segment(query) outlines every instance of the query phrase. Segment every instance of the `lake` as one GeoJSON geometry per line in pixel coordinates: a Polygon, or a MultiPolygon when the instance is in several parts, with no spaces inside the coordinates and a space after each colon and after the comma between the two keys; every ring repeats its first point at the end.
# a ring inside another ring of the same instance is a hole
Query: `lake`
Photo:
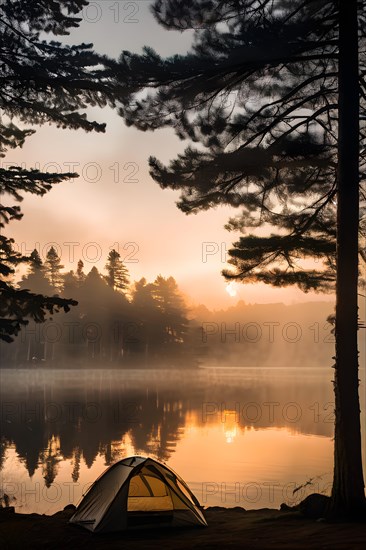
{"type": "MultiPolygon", "coordinates": [[[[54,513],[70,503],[76,504],[90,484],[112,463],[131,454],[149,455],[166,463],[182,476],[204,506],[241,506],[248,509],[279,506],[283,502],[294,505],[312,491],[330,493],[333,465],[333,369],[249,368],[242,369],[212,368],[182,371],[172,370],[54,370],[38,369],[1,370],[1,488],[19,513],[54,513]]],[[[362,425],[365,426],[365,378],[361,370],[360,396],[363,413],[362,425]]]]}

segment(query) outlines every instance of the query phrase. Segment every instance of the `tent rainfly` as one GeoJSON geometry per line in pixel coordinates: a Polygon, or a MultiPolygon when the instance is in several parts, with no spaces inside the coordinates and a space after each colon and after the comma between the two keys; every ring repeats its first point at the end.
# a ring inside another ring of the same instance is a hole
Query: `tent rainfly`
{"type": "Polygon", "coordinates": [[[175,526],[192,525],[208,526],[198,501],[184,481],[166,465],[148,457],[134,456],[119,461],[108,468],[92,485],[84,496],[70,520],[70,523],[80,525],[93,532],[113,532],[135,527],[148,527],[156,524],[160,526],[167,525],[175,526]]]}

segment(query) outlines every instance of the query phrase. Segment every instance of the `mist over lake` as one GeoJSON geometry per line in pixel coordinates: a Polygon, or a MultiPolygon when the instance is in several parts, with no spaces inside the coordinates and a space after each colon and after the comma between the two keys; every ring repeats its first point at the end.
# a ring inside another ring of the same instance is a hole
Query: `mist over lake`
{"type": "Polygon", "coordinates": [[[202,368],[194,371],[130,369],[122,370],[80,370],[18,369],[1,371],[1,421],[2,429],[1,468],[2,488],[19,512],[53,513],[70,503],[76,504],[90,484],[112,463],[131,454],[150,455],[166,463],[182,475],[203,505],[242,506],[246,508],[277,507],[283,502],[294,504],[315,490],[329,495],[333,461],[333,422],[332,369],[275,368],[237,369],[224,368],[202,368]]]}

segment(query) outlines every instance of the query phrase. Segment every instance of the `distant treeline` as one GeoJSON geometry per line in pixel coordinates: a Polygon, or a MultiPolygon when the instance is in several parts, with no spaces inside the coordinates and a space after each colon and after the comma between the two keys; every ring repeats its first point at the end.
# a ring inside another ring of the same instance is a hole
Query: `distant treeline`
{"type": "Polygon", "coordinates": [[[95,266],[85,275],[83,261],[78,262],[76,271],[62,272],[63,266],[55,248],[51,247],[43,263],[36,249],[31,253],[28,271],[19,284],[19,288],[50,296],[56,295],[77,300],[78,304],[67,313],[59,312],[44,323],[36,323],[31,319],[12,344],[1,344],[3,366],[21,366],[27,364],[45,364],[65,367],[69,366],[112,365],[128,365],[136,363],[142,366],[155,366],[168,363],[173,365],[190,367],[195,365],[195,349],[202,341],[200,329],[188,320],[185,302],[173,277],[164,278],[161,274],[150,284],[143,278],[131,285],[128,270],[121,260],[118,252],[113,250],[109,253],[103,276],[95,266]]]}
{"type": "MultiPolygon", "coordinates": [[[[202,342],[201,357],[204,352],[205,362],[211,366],[254,367],[319,367],[330,368],[334,363],[335,346],[334,325],[334,301],[311,301],[287,305],[282,303],[247,304],[240,300],[236,305],[225,310],[211,311],[203,306],[194,309],[195,320],[202,327],[202,342]]],[[[365,336],[365,301],[361,300],[359,306],[359,343],[360,365],[365,364],[366,341],[365,336]]]]}
{"type": "Polygon", "coordinates": [[[212,366],[255,367],[330,367],[333,362],[334,348],[333,320],[334,304],[330,302],[307,302],[290,305],[281,303],[257,304],[247,304],[241,301],[226,310],[210,311],[203,306],[195,310],[195,316],[202,328],[203,351],[205,355],[205,362],[212,366]]]}
{"type": "MultiPolygon", "coordinates": [[[[55,248],[50,248],[44,264],[36,250],[31,253],[28,271],[19,284],[20,288],[49,296],[56,295],[77,300],[79,305],[71,307],[69,313],[59,312],[44,323],[36,323],[31,319],[12,344],[1,343],[2,367],[38,366],[43,365],[64,368],[92,367],[141,368],[189,368],[198,366],[255,367],[328,367],[333,363],[334,347],[333,320],[334,304],[330,302],[310,302],[288,305],[282,303],[268,304],[247,304],[241,301],[226,310],[212,311],[203,305],[188,308],[174,278],[159,276],[151,283],[144,278],[131,284],[128,270],[115,250],[109,253],[103,274],[94,267],[85,275],[82,260],[78,262],[76,271],[62,272],[63,266],[55,248]]],[[[363,330],[360,334],[360,355],[364,358],[363,330]]],[[[360,307],[360,320],[364,319],[366,312],[360,307]]]]}

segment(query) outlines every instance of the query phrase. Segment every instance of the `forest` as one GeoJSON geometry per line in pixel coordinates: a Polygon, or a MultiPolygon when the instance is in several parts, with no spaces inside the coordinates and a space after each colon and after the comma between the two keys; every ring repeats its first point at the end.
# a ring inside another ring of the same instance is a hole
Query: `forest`
{"type": "Polygon", "coordinates": [[[194,338],[199,342],[198,329],[189,325],[185,302],[173,277],[157,276],[154,282],[150,283],[143,278],[131,285],[129,273],[116,250],[110,250],[105,267],[106,274],[100,273],[95,265],[86,275],[82,259],[78,262],[76,271],[62,272],[63,266],[56,250],[53,246],[48,251],[44,263],[36,249],[31,254],[27,273],[19,283],[19,289],[45,295],[70,299],[72,305],[69,312],[60,312],[55,316],[51,316],[42,324],[32,319],[15,338],[11,346],[2,342],[3,365],[45,365],[49,366],[78,367],[89,365],[129,365],[134,364],[156,366],[156,362],[180,365],[184,358],[185,366],[193,366],[192,342],[194,338]]]}

